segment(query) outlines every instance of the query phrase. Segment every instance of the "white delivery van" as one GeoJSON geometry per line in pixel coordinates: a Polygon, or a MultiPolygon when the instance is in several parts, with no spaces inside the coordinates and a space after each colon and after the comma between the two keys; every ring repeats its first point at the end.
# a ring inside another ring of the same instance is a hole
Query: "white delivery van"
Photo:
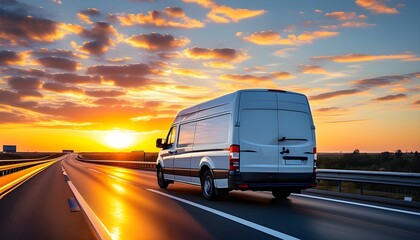
{"type": "Polygon", "coordinates": [[[316,186],[316,150],[315,129],[308,101],[305,95],[288,91],[264,89],[251,89],[238,91],[197,105],[181,111],[176,117],[165,140],[157,139],[156,146],[161,149],[156,164],[158,185],[162,188],[167,188],[169,183],[182,182],[201,186],[202,194],[206,199],[213,200],[232,190],[255,190],[272,191],[274,198],[286,198],[293,192],[316,186]]]}

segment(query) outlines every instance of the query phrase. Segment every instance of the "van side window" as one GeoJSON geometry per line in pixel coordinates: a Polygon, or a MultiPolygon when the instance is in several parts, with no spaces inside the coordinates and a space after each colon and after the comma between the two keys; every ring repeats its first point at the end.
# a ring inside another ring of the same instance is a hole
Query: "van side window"
{"type": "Polygon", "coordinates": [[[173,126],[168,134],[166,145],[168,147],[166,147],[167,149],[172,147],[175,141],[176,133],[177,128],[174,125],[174,128],[173,126]]]}
{"type": "Polygon", "coordinates": [[[197,122],[196,132],[195,137],[194,144],[197,145],[212,144],[227,143],[228,141],[230,121],[230,113],[225,115],[219,116],[207,119],[202,120],[197,122]]]}
{"type": "Polygon", "coordinates": [[[194,121],[193,123],[189,123],[185,124],[179,126],[179,134],[177,147],[191,147],[193,144],[195,131],[195,127],[196,123],[194,121]]]}

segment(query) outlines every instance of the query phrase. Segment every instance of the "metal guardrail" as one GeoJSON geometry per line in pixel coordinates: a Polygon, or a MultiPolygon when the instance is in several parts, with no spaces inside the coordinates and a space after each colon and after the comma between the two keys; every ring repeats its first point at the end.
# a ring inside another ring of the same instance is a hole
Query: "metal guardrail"
{"type": "Polygon", "coordinates": [[[76,160],[86,162],[98,164],[108,165],[124,167],[128,168],[143,169],[155,169],[156,167],[156,163],[154,162],[131,161],[111,160],[93,160],[82,158],[78,156],[77,158],[76,156],[76,160]]]}
{"type": "MultiPolygon", "coordinates": [[[[30,161],[24,160],[23,163],[12,164],[4,165],[0,166],[0,176],[3,176],[9,174],[26,169],[43,163],[50,162],[51,160],[34,161],[30,161]]],[[[20,162],[22,162],[21,160],[20,162]]]]}
{"type": "Polygon", "coordinates": [[[415,187],[420,187],[420,174],[418,173],[387,172],[373,171],[346,170],[325,169],[317,169],[317,179],[320,180],[346,181],[351,182],[366,183],[370,183],[390,185],[400,186],[415,187]]]}
{"type": "Polygon", "coordinates": [[[31,162],[38,161],[46,159],[51,156],[47,156],[39,158],[25,159],[12,159],[0,160],[0,166],[16,164],[26,162],[31,162]]]}

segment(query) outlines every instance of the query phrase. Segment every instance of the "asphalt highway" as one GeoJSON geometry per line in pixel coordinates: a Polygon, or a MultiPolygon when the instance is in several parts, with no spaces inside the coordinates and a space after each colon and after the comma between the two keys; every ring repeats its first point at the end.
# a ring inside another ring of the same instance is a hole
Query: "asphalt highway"
{"type": "Polygon", "coordinates": [[[80,162],[69,158],[63,164],[73,183],[115,239],[274,239],[278,238],[321,239],[417,239],[420,234],[420,214],[412,214],[324,200],[295,195],[284,201],[275,201],[269,192],[246,192],[236,191],[216,202],[207,201],[201,197],[200,187],[179,183],[173,184],[166,190],[159,189],[156,182],[156,177],[154,172],[136,170],[80,162]],[[229,214],[221,217],[220,213],[229,214]]]}
{"type": "MultiPolygon", "coordinates": [[[[134,239],[343,239],[418,239],[420,235],[420,213],[415,210],[403,210],[393,207],[379,207],[363,204],[305,195],[296,194],[283,201],[275,201],[269,192],[248,192],[234,191],[219,201],[213,202],[203,199],[199,187],[180,183],[170,185],[167,190],[162,190],[157,187],[155,172],[130,169],[81,162],[74,159],[74,154],[61,162],[73,184],[112,238],[125,240],[134,239]]],[[[95,235],[85,216],[80,211],[70,217],[78,218],[80,233],[76,238],[48,238],[55,235],[44,235],[64,224],[73,229],[72,224],[67,223],[68,219],[58,216],[42,229],[36,218],[49,212],[60,212],[51,206],[67,203],[63,199],[72,195],[63,179],[59,162],[39,174],[0,201],[0,239],[91,239],[95,235]],[[39,234],[32,238],[3,238],[3,236],[16,236],[7,231],[28,231],[28,234],[39,234]],[[42,206],[35,194],[24,195],[24,191],[37,192],[51,209],[42,206]],[[32,229],[28,224],[18,226],[25,217],[30,218],[27,222],[34,223],[32,229]],[[42,185],[52,185],[46,190],[38,186],[42,185]],[[50,182],[41,184],[44,180],[50,182]],[[48,236],[42,238],[36,236],[48,236]]]]}

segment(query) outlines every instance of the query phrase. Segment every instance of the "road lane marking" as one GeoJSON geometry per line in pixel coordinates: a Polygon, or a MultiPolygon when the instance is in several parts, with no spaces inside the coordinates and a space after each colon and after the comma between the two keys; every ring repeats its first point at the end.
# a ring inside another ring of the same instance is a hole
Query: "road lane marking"
{"type": "Polygon", "coordinates": [[[352,205],[367,207],[377,209],[395,212],[413,215],[418,216],[420,216],[420,214],[419,212],[415,212],[397,209],[390,208],[361,203],[347,201],[343,200],[333,199],[315,196],[308,195],[302,194],[291,194],[294,196],[309,198],[322,200],[334,202],[347,204],[352,205]]]}
{"type": "Polygon", "coordinates": [[[103,173],[97,170],[89,168],[89,170],[97,173],[103,174],[103,173]]]}
{"type": "MultiPolygon", "coordinates": [[[[67,181],[67,182],[77,201],[85,213],[93,227],[99,239],[104,240],[112,240],[112,238],[110,232],[90,207],[73,184],[71,181],[67,181]]],[[[62,164],[63,170],[63,174],[66,173],[64,166],[62,164]]]]}
{"type": "Polygon", "coordinates": [[[297,240],[298,238],[293,237],[284,233],[268,228],[263,226],[244,219],[231,215],[215,209],[210,208],[206,206],[189,201],[184,199],[167,194],[156,190],[151,189],[147,189],[147,190],[161,195],[178,201],[189,205],[203,210],[214,214],[246,226],[262,232],[272,236],[280,239],[291,240],[297,240]]]}

